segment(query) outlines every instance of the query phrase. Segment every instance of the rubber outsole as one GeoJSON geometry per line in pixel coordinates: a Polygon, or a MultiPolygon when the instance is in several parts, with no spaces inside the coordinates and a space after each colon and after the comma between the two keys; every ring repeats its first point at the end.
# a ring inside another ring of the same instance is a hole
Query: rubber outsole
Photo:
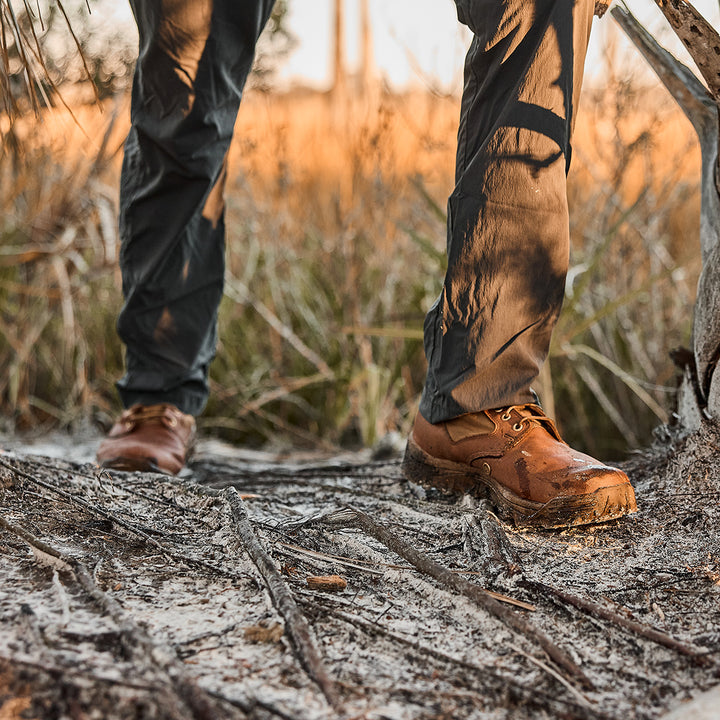
{"type": "Polygon", "coordinates": [[[102,462],[101,467],[109,469],[118,470],[128,472],[148,472],[159,473],[167,475],[173,475],[158,466],[152,459],[147,458],[117,457],[111,458],[102,462]]]}
{"type": "Polygon", "coordinates": [[[631,485],[627,482],[601,488],[591,493],[577,495],[559,496],[545,503],[534,502],[518,496],[490,475],[467,465],[439,459],[427,454],[410,438],[408,442],[402,466],[404,475],[409,481],[453,495],[468,494],[488,499],[503,519],[510,520],[520,527],[555,529],[605,522],[619,518],[637,510],[634,491],[631,485]]]}

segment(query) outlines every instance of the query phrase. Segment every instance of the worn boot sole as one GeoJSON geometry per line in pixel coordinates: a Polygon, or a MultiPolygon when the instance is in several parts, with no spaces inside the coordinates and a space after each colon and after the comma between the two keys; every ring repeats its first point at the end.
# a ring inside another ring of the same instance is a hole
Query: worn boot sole
{"type": "Polygon", "coordinates": [[[149,472],[175,476],[185,467],[194,454],[197,442],[197,434],[193,433],[189,439],[185,457],[184,464],[176,471],[160,466],[155,458],[148,455],[143,456],[123,455],[119,455],[105,459],[100,462],[101,467],[111,469],[129,472],[149,472]]]}
{"type": "Polygon", "coordinates": [[[174,474],[159,467],[152,458],[120,457],[105,459],[100,465],[104,468],[118,470],[129,472],[149,472],[167,474],[174,474]]]}
{"type": "Polygon", "coordinates": [[[597,489],[594,493],[556,497],[546,503],[534,502],[520,497],[504,486],[490,475],[484,474],[471,466],[433,457],[426,453],[410,438],[408,442],[403,462],[403,473],[409,481],[451,494],[468,494],[489,499],[503,519],[511,520],[518,526],[552,529],[603,522],[621,517],[637,510],[633,487],[627,482],[597,489]]]}

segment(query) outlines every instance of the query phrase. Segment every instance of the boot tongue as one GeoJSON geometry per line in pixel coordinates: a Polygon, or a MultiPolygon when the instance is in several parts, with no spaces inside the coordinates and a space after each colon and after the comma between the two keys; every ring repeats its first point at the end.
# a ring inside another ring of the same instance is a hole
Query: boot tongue
{"type": "Polygon", "coordinates": [[[530,418],[542,426],[556,439],[561,442],[563,442],[553,420],[546,416],[544,412],[540,406],[532,404],[531,404],[516,408],[522,416],[530,418]]]}
{"type": "Polygon", "coordinates": [[[446,422],[446,427],[448,434],[453,442],[458,442],[465,439],[479,435],[486,435],[492,433],[495,429],[495,424],[488,418],[484,412],[467,414],[446,422]]]}
{"type": "Polygon", "coordinates": [[[126,422],[131,423],[134,425],[141,424],[174,424],[178,421],[176,421],[169,405],[165,404],[156,404],[158,405],[146,406],[138,405],[134,406],[127,411],[127,415],[126,422]]]}

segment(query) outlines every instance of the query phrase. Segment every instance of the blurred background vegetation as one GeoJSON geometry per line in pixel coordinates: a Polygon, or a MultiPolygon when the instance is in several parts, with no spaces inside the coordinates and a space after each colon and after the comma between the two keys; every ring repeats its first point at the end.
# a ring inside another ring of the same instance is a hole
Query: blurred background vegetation
{"type": "MultiPolygon", "coordinates": [[[[459,97],[427,90],[393,91],[365,73],[337,78],[328,93],[302,89],[273,90],[273,74],[294,42],[284,22],[286,3],[280,3],[259,53],[257,71],[242,106],[231,154],[227,199],[227,287],[221,310],[219,354],[212,367],[212,399],[200,423],[204,431],[235,442],[326,447],[371,445],[389,433],[406,434],[416,411],[425,371],[421,334],[423,316],[440,291],[444,269],[445,200],[452,187],[459,97]]],[[[7,80],[2,88],[0,179],[0,415],[5,431],[72,427],[84,421],[106,423],[119,408],[113,384],[122,370],[122,350],[115,333],[115,319],[122,300],[117,264],[117,192],[122,143],[129,124],[128,93],[135,50],[125,41],[97,43],[83,2],[51,3],[38,11],[29,4],[0,0],[4,39],[0,54],[7,80]],[[45,69],[31,57],[36,33],[45,51],[45,69]],[[63,101],[51,92],[58,85],[63,101]]],[[[573,243],[564,310],[538,391],[570,444],[609,459],[649,442],[652,430],[672,414],[677,377],[668,350],[688,343],[696,283],[699,271],[699,154],[691,127],[664,92],[608,50],[604,83],[585,91],[577,128],[569,191],[573,243]]]]}

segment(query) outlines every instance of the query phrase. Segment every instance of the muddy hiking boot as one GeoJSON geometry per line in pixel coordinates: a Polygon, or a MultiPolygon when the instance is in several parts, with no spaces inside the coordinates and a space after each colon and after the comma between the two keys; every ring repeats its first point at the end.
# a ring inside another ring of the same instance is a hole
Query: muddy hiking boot
{"type": "Polygon", "coordinates": [[[149,406],[135,405],[123,412],[99,447],[97,454],[97,461],[101,466],[119,470],[157,472],[175,475],[183,468],[193,447],[196,435],[196,426],[193,416],[183,413],[172,404],[158,404],[149,406]]]}
{"type": "Polygon", "coordinates": [[[402,467],[407,480],[452,493],[466,493],[489,498],[501,515],[521,526],[555,528],[607,521],[637,511],[634,492],[626,474],[573,449],[562,440],[553,422],[537,405],[527,404],[478,412],[437,424],[431,424],[418,414],[408,442],[402,467]]]}

